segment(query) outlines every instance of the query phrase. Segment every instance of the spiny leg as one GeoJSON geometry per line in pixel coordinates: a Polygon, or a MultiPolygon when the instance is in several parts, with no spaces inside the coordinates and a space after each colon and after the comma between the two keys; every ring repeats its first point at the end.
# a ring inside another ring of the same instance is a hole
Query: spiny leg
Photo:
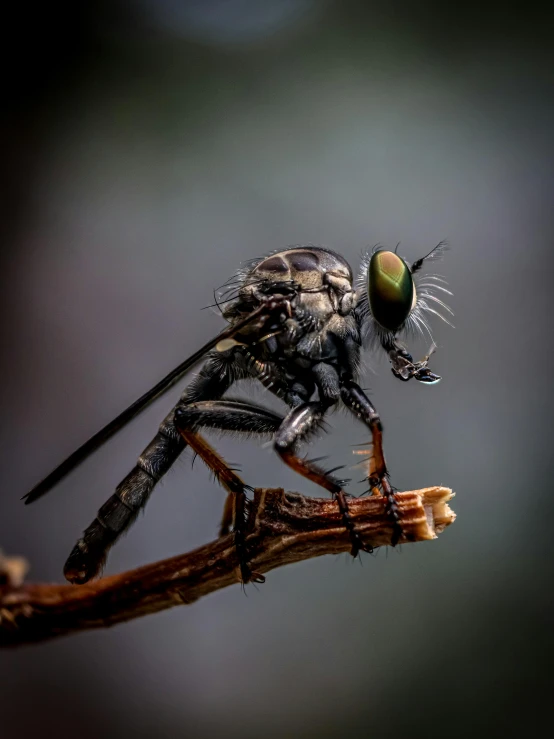
{"type": "Polygon", "coordinates": [[[251,580],[262,583],[264,580],[263,576],[250,570],[248,563],[248,553],[245,541],[246,518],[248,501],[245,492],[247,487],[238,475],[231,469],[214,449],[195,430],[201,426],[220,430],[251,433],[259,435],[273,434],[282,422],[281,417],[263,408],[242,401],[220,400],[217,401],[202,401],[180,406],[176,409],[174,423],[184,440],[200,457],[213,472],[216,478],[228,492],[221,528],[222,533],[228,529],[230,517],[232,519],[235,543],[242,581],[245,585],[251,580]]]}
{"type": "Polygon", "coordinates": [[[370,400],[357,383],[349,379],[343,381],[341,389],[341,397],[344,404],[371,430],[373,445],[373,460],[370,475],[368,479],[371,488],[380,487],[382,493],[386,499],[386,505],[387,513],[393,523],[393,531],[391,541],[392,546],[396,545],[402,535],[402,529],[399,523],[399,513],[392,486],[390,484],[383,449],[382,426],[379,415],[370,400]]]}
{"type": "Polygon", "coordinates": [[[253,573],[247,563],[248,558],[246,550],[244,529],[246,524],[247,502],[245,491],[246,486],[242,480],[226,463],[207,441],[196,432],[180,428],[180,433],[185,441],[213,472],[217,480],[228,493],[225,505],[220,535],[228,532],[230,517],[233,524],[236,548],[240,566],[242,582],[246,584],[251,580],[258,582],[264,582],[265,578],[258,573],[253,573]]]}
{"type": "Polygon", "coordinates": [[[237,473],[237,470],[231,467],[206,439],[195,432],[185,430],[180,432],[187,443],[213,473],[215,478],[227,492],[224,508],[219,529],[219,537],[226,536],[234,524],[234,504],[235,496],[243,494],[245,490],[250,488],[237,473]]]}
{"type": "Polygon", "coordinates": [[[350,516],[345,494],[342,488],[341,482],[312,462],[298,456],[295,449],[299,443],[304,440],[319,427],[329,405],[320,401],[315,401],[302,404],[291,411],[284,420],[275,436],[274,443],[275,450],[286,464],[299,474],[329,491],[337,501],[345,526],[349,534],[352,546],[351,552],[352,556],[356,556],[360,550],[371,552],[372,548],[365,545],[357,531],[350,516]]]}
{"type": "Polygon", "coordinates": [[[371,488],[377,487],[383,478],[388,475],[383,448],[382,426],[379,415],[370,400],[357,383],[352,380],[345,380],[341,388],[341,398],[346,407],[369,427],[372,435],[373,450],[372,463],[372,473],[368,478],[371,488]]]}
{"type": "Polygon", "coordinates": [[[242,493],[249,487],[204,438],[197,442],[195,429],[199,427],[216,429],[220,431],[239,432],[255,434],[269,434],[278,427],[282,419],[264,408],[241,401],[225,399],[214,401],[201,401],[179,405],[175,410],[174,421],[176,427],[183,438],[200,457],[228,493],[224,508],[219,531],[219,536],[225,536],[233,522],[233,501],[236,493],[242,493]]]}

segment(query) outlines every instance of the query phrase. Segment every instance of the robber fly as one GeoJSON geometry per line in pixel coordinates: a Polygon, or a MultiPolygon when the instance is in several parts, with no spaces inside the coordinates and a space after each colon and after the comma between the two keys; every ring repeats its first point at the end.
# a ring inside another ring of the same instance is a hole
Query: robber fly
{"type": "Polygon", "coordinates": [[[326,489],[336,500],[355,555],[372,548],[364,544],[349,515],[347,498],[340,479],[299,454],[299,446],[320,429],[326,412],[341,401],[371,432],[373,454],[368,477],[369,488],[384,495],[393,530],[393,545],[399,542],[402,533],[383,451],[381,418],[357,381],[362,345],[386,351],[396,378],[432,384],[442,379],[427,367],[428,357],[417,363],[397,338],[403,331],[429,331],[426,319],[431,312],[446,320],[436,307],[452,312],[433,291],[447,292],[439,275],[419,276],[424,264],[441,256],[446,246],[441,243],[412,265],[392,251],[376,247],[364,257],[357,283],[346,260],[329,249],[312,246],[294,246],[250,262],[229,281],[217,304],[229,326],[184,362],[72,454],[24,497],[28,504],[40,498],[207,355],[205,363],[126,476],[75,545],[64,567],[65,576],[71,583],[85,583],[101,571],[111,546],[132,525],[157,483],[188,445],[207,464],[227,493],[220,530],[222,536],[232,528],[242,583],[264,580],[249,568],[245,532],[248,487],[201,435],[200,430],[206,428],[272,438],[275,451],[290,468],[326,489]],[[249,401],[223,397],[236,380],[255,379],[285,402],[289,410],[284,416],[249,401]]]}

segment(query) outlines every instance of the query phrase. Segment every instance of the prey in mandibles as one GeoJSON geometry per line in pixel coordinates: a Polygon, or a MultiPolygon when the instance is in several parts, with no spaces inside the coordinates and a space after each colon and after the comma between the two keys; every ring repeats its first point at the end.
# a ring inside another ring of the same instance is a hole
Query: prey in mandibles
{"type": "Polygon", "coordinates": [[[284,463],[306,478],[326,489],[335,499],[351,544],[351,555],[373,550],[362,539],[351,519],[343,481],[301,453],[301,445],[320,430],[327,411],[341,403],[365,425],[371,437],[372,457],[368,475],[369,489],[384,496],[391,522],[393,546],[402,539],[397,506],[384,456],[382,426],[378,412],[358,383],[362,348],[387,353],[395,378],[433,384],[442,379],[428,368],[429,356],[417,363],[399,340],[404,333],[430,331],[426,318],[433,313],[448,322],[440,309],[452,312],[436,293],[449,293],[438,274],[422,274],[423,266],[441,256],[446,246],[442,243],[411,264],[395,252],[377,246],[365,255],[356,281],[347,260],[329,249],[315,246],[293,246],[250,262],[225,285],[217,305],[228,324],[226,328],[86,442],[25,496],[26,504],[39,499],[140,412],[180,380],[198,361],[206,360],[133,467],[103,506],[70,553],[64,568],[65,577],[72,583],[84,583],[100,573],[110,548],[133,523],[155,487],[188,445],[208,466],[227,493],[219,534],[233,533],[241,582],[263,581],[263,577],[250,569],[245,530],[250,488],[201,435],[204,429],[245,434],[273,441],[274,450],[284,463]],[[247,400],[230,398],[227,393],[236,381],[246,379],[259,382],[282,400],[287,412],[280,414],[247,400]]]}

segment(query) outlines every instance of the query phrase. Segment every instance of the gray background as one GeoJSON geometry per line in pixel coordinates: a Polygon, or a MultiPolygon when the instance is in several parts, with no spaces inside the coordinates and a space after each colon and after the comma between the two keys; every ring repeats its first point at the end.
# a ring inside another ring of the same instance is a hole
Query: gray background
{"type": "MultiPolygon", "coordinates": [[[[61,5],[13,20],[20,55],[13,59],[5,147],[6,211],[3,219],[0,546],[31,561],[33,580],[60,580],[63,563],[76,539],[153,434],[180,389],[158,403],[42,501],[26,509],[18,498],[67,454],[222,327],[221,318],[203,307],[243,260],[292,243],[320,243],[340,251],[357,269],[363,249],[381,241],[415,260],[444,237],[454,246],[438,269],[450,280],[456,329],[433,323],[439,348],[431,366],[445,378],[436,388],[394,381],[385,361],[370,356],[364,378],[384,421],[391,478],[401,490],[442,483],[455,489],[458,520],[438,541],[364,557],[362,566],[346,556],[324,558],[273,571],[259,589],[232,587],[194,604],[115,628],[0,655],[0,734],[2,739],[49,734],[64,737],[395,737],[522,736],[538,730],[547,716],[552,680],[552,453],[551,333],[553,140],[552,63],[544,21],[528,3],[524,16],[503,5],[325,2],[306,0],[171,2],[84,4],[79,11],[61,5]]],[[[202,466],[183,454],[131,531],[111,553],[106,572],[115,572],[191,549],[214,537],[224,497],[202,466]]],[[[218,445],[228,459],[239,462],[247,482],[320,494],[255,443],[224,439],[218,445]]],[[[354,462],[351,445],[367,439],[362,427],[337,412],[330,433],[313,447],[336,464],[354,462]]]]}

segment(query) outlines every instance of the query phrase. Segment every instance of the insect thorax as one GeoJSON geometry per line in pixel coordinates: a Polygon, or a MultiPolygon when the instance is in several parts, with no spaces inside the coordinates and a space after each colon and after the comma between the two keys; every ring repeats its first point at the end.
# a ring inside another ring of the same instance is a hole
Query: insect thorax
{"type": "Polygon", "coordinates": [[[293,314],[286,322],[280,333],[266,343],[264,354],[279,355],[284,359],[314,362],[334,359],[340,352],[338,345],[346,337],[357,337],[359,333],[354,311],[357,301],[357,294],[353,288],[352,270],[346,261],[339,255],[329,250],[312,246],[306,247],[295,247],[275,253],[259,261],[244,275],[239,294],[239,303],[258,303],[270,294],[290,291],[293,314]]]}

